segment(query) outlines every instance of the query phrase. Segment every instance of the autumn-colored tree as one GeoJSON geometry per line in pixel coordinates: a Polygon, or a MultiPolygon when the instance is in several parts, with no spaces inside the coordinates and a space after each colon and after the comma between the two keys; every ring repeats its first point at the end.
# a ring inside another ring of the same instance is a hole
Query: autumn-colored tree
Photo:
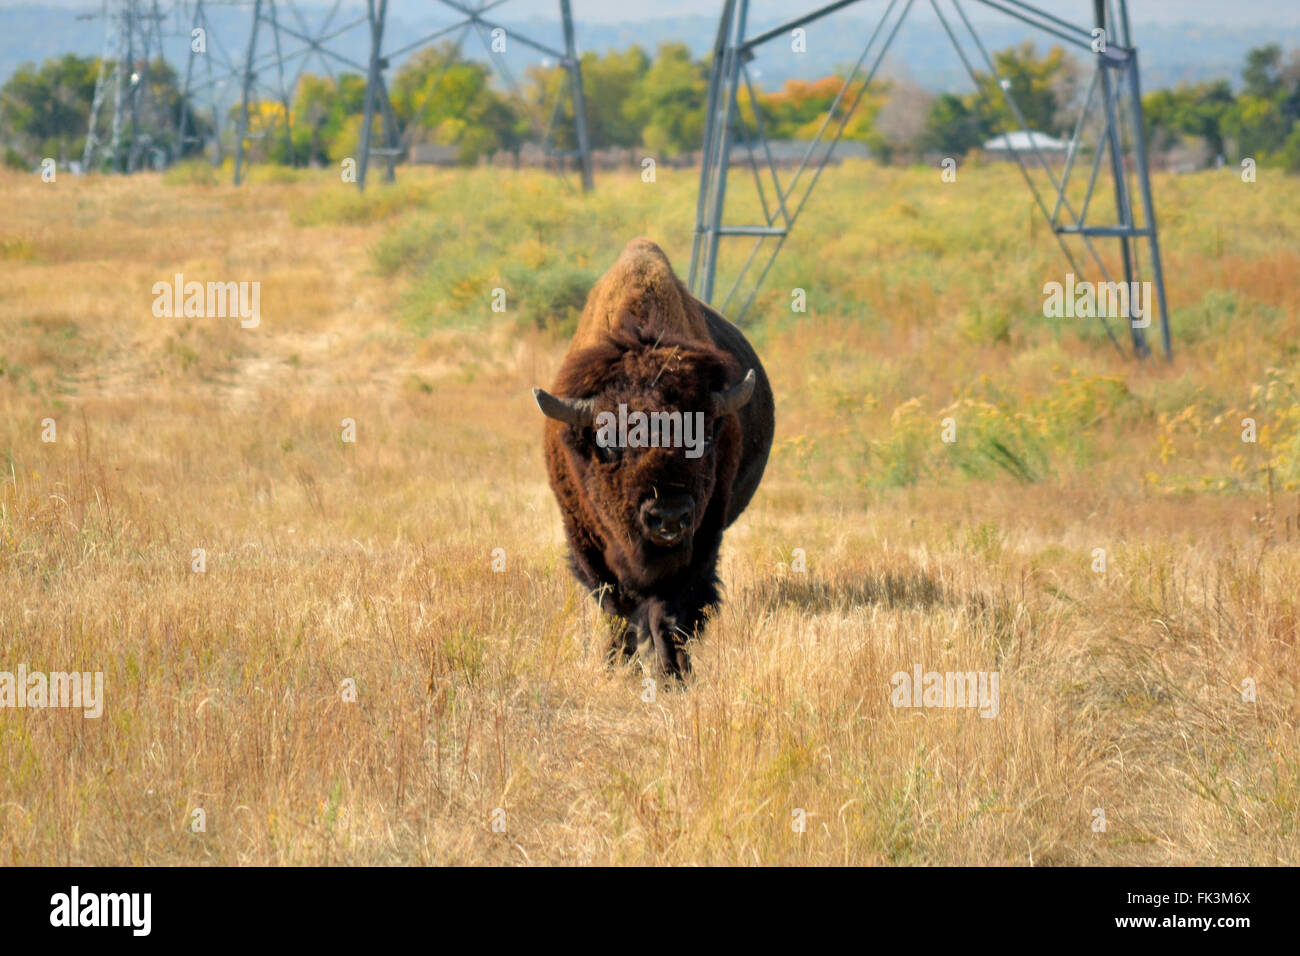
{"type": "MultiPolygon", "coordinates": [[[[875,126],[875,120],[885,102],[889,87],[887,83],[875,83],[865,91],[861,80],[848,84],[843,77],[829,76],[813,81],[794,79],[785,81],[780,90],[769,92],[756,90],[758,112],[766,135],[773,139],[811,140],[825,127],[825,139],[829,142],[844,121],[843,138],[868,143],[879,153],[887,147],[875,126]],[[827,118],[833,104],[836,112],[827,118]]],[[[738,99],[742,119],[749,129],[756,128],[755,105],[746,89],[738,99]]]]}

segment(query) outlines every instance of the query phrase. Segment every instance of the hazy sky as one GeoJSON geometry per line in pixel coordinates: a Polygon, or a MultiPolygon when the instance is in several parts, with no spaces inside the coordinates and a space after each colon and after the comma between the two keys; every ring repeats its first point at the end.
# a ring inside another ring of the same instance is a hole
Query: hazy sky
{"type": "MultiPolygon", "coordinates": [[[[1253,26],[1270,24],[1289,25],[1300,23],[1300,0],[1159,0],[1129,0],[1130,19],[1140,23],[1194,21],[1206,24],[1230,24],[1253,26]]],[[[571,0],[575,17],[596,22],[619,22],[653,20],[657,18],[717,13],[722,7],[721,0],[571,0]]],[[[751,0],[753,15],[761,21],[769,21],[782,11],[791,14],[815,8],[819,0],[751,0]]],[[[1036,0],[1036,5],[1072,21],[1087,22],[1091,17],[1091,0],[1036,0]]],[[[558,0],[509,0],[500,9],[509,12],[512,18],[532,15],[553,16],[558,9],[558,0]]],[[[405,18],[414,19],[430,15],[438,7],[432,0],[389,0],[390,10],[405,18]]],[[[100,3],[89,0],[41,0],[40,6],[71,8],[98,8],[100,3]]],[[[0,7],[31,6],[33,0],[0,0],[0,7]]],[[[983,6],[975,0],[966,0],[965,6],[972,16],[983,6]]],[[[883,7],[883,0],[863,0],[862,8],[883,7]]],[[[983,15],[1000,18],[1004,15],[986,9],[983,15]]],[[[302,6],[319,5],[309,0],[295,0],[302,6]]],[[[172,0],[160,0],[161,6],[170,7],[172,0]]],[[[356,5],[356,0],[345,0],[344,7],[356,5]]],[[[929,7],[928,0],[918,0],[918,6],[929,7]]]]}

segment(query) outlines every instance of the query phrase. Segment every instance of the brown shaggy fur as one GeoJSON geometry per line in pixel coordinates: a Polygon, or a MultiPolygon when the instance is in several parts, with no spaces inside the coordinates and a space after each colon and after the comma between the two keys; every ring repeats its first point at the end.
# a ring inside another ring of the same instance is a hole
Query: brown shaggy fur
{"type": "Polygon", "coordinates": [[[619,259],[597,282],[589,294],[570,348],[571,353],[596,344],[609,335],[618,331],[629,314],[642,318],[654,315],[661,330],[689,341],[712,344],[702,311],[696,301],[673,271],[666,256],[657,244],[642,236],[629,242],[619,259]]]}
{"type": "Polygon", "coordinates": [[[692,297],[674,273],[660,248],[648,239],[634,239],[589,295],[578,329],[551,391],[565,398],[594,398],[597,412],[617,410],[703,412],[711,447],[701,458],[687,458],[681,448],[627,449],[616,460],[606,461],[595,444],[593,431],[547,419],[544,438],[548,475],[562,512],[574,575],[593,591],[605,610],[623,621],[611,647],[611,655],[626,657],[653,644],[661,671],[678,676],[690,668],[685,642],[696,633],[718,598],[717,557],[723,529],[742,511],[758,484],[772,439],[772,396],[762,367],[739,331],[692,297]],[[656,545],[639,522],[643,507],[669,497],[681,501],[685,495],[693,502],[693,526],[683,543],[671,546],[656,545]],[[710,396],[736,384],[751,367],[759,378],[752,400],[738,411],[714,419],[710,396]]]}

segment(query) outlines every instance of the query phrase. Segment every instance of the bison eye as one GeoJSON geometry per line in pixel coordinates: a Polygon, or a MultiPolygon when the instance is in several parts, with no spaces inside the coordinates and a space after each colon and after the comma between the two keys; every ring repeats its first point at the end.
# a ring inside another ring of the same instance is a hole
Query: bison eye
{"type": "Polygon", "coordinates": [[[610,445],[606,446],[596,443],[596,454],[600,461],[608,464],[616,462],[621,459],[623,452],[622,448],[616,445],[610,445]]]}

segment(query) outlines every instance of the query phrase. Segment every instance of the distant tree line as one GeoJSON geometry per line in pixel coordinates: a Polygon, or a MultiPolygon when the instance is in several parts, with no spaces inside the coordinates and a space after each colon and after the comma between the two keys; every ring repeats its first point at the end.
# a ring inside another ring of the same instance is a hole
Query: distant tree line
{"type": "MultiPolygon", "coordinates": [[[[47,156],[63,162],[81,159],[87,136],[93,97],[100,66],[99,58],[67,54],[44,61],[39,67],[24,63],[0,89],[0,160],[12,167],[31,168],[47,156]]],[[[122,156],[133,150],[158,151],[169,159],[177,155],[176,122],[182,101],[176,71],[164,60],[138,63],[124,89],[124,98],[136,100],[136,127],[124,123],[120,131],[122,156]]],[[[111,134],[114,110],[111,92],[101,107],[96,130],[101,141],[107,142],[111,134]]],[[[198,116],[190,126],[202,139],[212,127],[198,116]]],[[[202,147],[196,141],[180,152],[188,155],[202,147]]],[[[105,63],[105,75],[112,75],[113,61],[105,63]]]]}
{"type": "MultiPolygon", "coordinates": [[[[808,139],[815,135],[829,107],[839,101],[831,130],[848,114],[843,137],[866,143],[883,162],[908,162],[933,153],[958,157],[1019,122],[1010,112],[1002,89],[1010,93],[1031,129],[1057,136],[1069,135],[1084,92],[1084,67],[1056,46],[1040,54],[1031,42],[994,54],[998,77],[978,73],[974,92],[934,96],[904,79],[887,80],[866,91],[835,74],[815,81],[788,80],[779,89],[744,91],[739,102],[742,119],[776,139],[808,139]]],[[[454,148],[463,164],[500,151],[516,152],[549,129],[560,148],[574,148],[577,139],[571,103],[562,95],[569,78],[560,66],[530,67],[518,94],[501,91],[486,64],[462,57],[451,45],[429,47],[405,62],[391,79],[389,96],[406,144],[435,143],[454,148]]],[[[1152,152],[1189,149],[1198,165],[1244,158],[1300,172],[1300,52],[1285,59],[1279,45],[1251,49],[1236,93],[1227,79],[1152,92],[1142,100],[1152,152]]],[[[652,155],[674,155],[700,148],[704,123],[708,61],[692,57],[686,45],[669,43],[651,55],[639,46],[582,57],[589,134],[594,148],[642,148],[652,155]]],[[[21,67],[0,89],[0,142],[6,164],[30,169],[44,157],[81,158],[100,60],[70,54],[21,67]]],[[[302,75],[287,110],[276,100],[252,103],[248,145],[255,159],[295,166],[330,164],[357,153],[362,121],[365,78],[345,73],[336,78],[302,75]]],[[[184,143],[175,142],[182,97],[175,70],[160,60],[134,73],[149,88],[139,102],[148,104],[135,129],[122,129],[124,152],[140,144],[171,157],[194,154],[211,135],[214,117],[195,103],[184,103],[190,134],[184,143]]],[[[99,114],[97,135],[107,143],[113,112],[111,93],[99,114]]]]}
{"type": "Polygon", "coordinates": [[[1293,51],[1285,61],[1280,45],[1272,44],[1250,50],[1242,74],[1243,86],[1235,95],[1226,79],[1153,92],[1142,99],[1144,112],[1155,149],[1164,149],[1183,137],[1203,142],[1211,154],[1236,162],[1248,156],[1263,164],[1280,166],[1290,171],[1300,171],[1300,51],[1293,51]]]}

